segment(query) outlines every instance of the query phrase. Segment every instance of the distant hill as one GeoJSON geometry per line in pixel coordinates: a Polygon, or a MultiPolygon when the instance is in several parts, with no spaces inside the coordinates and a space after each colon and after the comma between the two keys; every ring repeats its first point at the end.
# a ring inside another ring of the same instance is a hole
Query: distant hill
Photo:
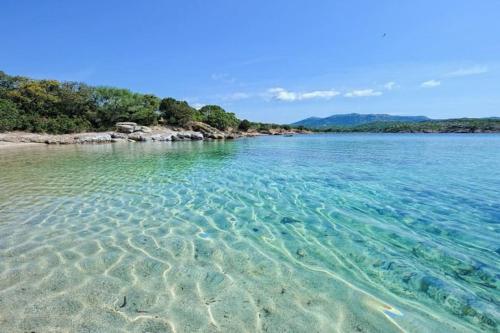
{"type": "Polygon", "coordinates": [[[292,124],[294,126],[300,126],[300,125],[311,128],[322,128],[336,126],[352,126],[366,124],[376,122],[419,122],[432,120],[430,118],[423,116],[399,116],[384,114],[362,114],[353,113],[349,114],[339,114],[324,118],[314,117],[307,118],[292,124]]]}
{"type": "Polygon", "coordinates": [[[500,118],[496,117],[490,118],[462,118],[456,119],[434,120],[418,122],[375,122],[366,124],[351,126],[334,126],[327,128],[318,128],[317,131],[332,132],[359,132],[382,133],[500,133],[500,118]]]}

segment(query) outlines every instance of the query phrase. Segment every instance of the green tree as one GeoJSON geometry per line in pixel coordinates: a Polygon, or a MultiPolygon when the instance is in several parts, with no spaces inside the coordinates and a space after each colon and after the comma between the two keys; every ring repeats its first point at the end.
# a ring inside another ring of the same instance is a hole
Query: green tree
{"type": "Polygon", "coordinates": [[[0,132],[7,131],[11,131],[19,128],[21,124],[20,113],[16,105],[12,102],[4,99],[0,99],[0,132]]]}
{"type": "Polygon", "coordinates": [[[251,127],[251,122],[245,119],[241,121],[238,127],[238,129],[245,132],[249,130],[251,127]]]}
{"type": "Polygon", "coordinates": [[[178,126],[182,126],[186,125],[189,121],[196,120],[197,110],[188,105],[187,101],[179,101],[172,98],[164,98],[161,102],[159,108],[161,115],[168,124],[178,126]]]}
{"type": "Polygon", "coordinates": [[[225,111],[222,107],[215,105],[207,105],[199,109],[204,118],[204,122],[205,122],[211,126],[216,128],[220,130],[225,130],[231,127],[237,127],[239,124],[239,120],[234,113],[230,113],[225,111]]]}
{"type": "Polygon", "coordinates": [[[96,113],[92,115],[92,121],[95,127],[103,129],[110,128],[117,122],[124,121],[130,121],[139,123],[143,125],[151,125],[157,123],[157,112],[159,105],[159,99],[152,95],[145,95],[134,93],[126,89],[121,89],[106,87],[99,87],[94,89],[93,98],[96,105],[96,113]]]}

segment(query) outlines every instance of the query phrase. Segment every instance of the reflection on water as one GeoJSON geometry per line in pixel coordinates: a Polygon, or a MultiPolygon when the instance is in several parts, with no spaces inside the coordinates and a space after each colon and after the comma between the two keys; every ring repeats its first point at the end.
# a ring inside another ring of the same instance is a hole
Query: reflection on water
{"type": "Polygon", "coordinates": [[[320,136],[268,137],[225,142],[194,142],[32,147],[0,150],[0,331],[143,332],[402,332],[497,332],[499,321],[499,253],[500,135],[324,135],[320,136]]]}

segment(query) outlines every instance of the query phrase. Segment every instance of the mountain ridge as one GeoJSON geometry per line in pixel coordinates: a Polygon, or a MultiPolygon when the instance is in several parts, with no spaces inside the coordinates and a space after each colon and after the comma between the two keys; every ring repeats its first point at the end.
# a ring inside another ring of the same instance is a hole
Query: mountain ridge
{"type": "Polygon", "coordinates": [[[351,113],[347,114],[336,114],[325,118],[317,117],[309,117],[291,124],[294,126],[303,126],[313,128],[322,128],[332,126],[349,126],[366,124],[374,122],[419,122],[433,120],[425,116],[404,116],[384,114],[368,114],[351,113]]]}

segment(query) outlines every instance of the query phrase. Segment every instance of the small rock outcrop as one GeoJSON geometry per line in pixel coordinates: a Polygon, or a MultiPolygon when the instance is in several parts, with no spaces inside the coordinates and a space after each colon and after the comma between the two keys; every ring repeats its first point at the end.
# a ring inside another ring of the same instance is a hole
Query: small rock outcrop
{"type": "Polygon", "coordinates": [[[215,139],[224,139],[225,137],[225,133],[207,124],[200,122],[196,122],[192,121],[187,124],[186,127],[192,131],[199,132],[203,135],[204,138],[215,139]]]}
{"type": "Polygon", "coordinates": [[[112,138],[111,134],[107,133],[97,133],[93,135],[83,135],[75,137],[75,143],[103,143],[112,142],[112,138]]]}
{"type": "Polygon", "coordinates": [[[154,141],[162,142],[169,141],[173,141],[173,138],[174,134],[170,133],[161,133],[159,134],[155,134],[151,136],[151,139],[154,141]]]}
{"type": "Polygon", "coordinates": [[[138,123],[130,122],[119,122],[115,125],[117,132],[130,134],[131,133],[137,132],[150,133],[152,132],[152,129],[146,126],[142,126],[137,124],[138,123]]]}
{"type": "Polygon", "coordinates": [[[135,130],[135,126],[136,128],[137,124],[132,122],[119,122],[115,124],[117,132],[124,133],[133,133],[135,130]]]}
{"type": "Polygon", "coordinates": [[[129,133],[128,138],[129,140],[138,141],[144,142],[145,141],[149,141],[147,140],[151,137],[144,134],[146,133],[139,132],[135,132],[130,134],[129,133]]]}

